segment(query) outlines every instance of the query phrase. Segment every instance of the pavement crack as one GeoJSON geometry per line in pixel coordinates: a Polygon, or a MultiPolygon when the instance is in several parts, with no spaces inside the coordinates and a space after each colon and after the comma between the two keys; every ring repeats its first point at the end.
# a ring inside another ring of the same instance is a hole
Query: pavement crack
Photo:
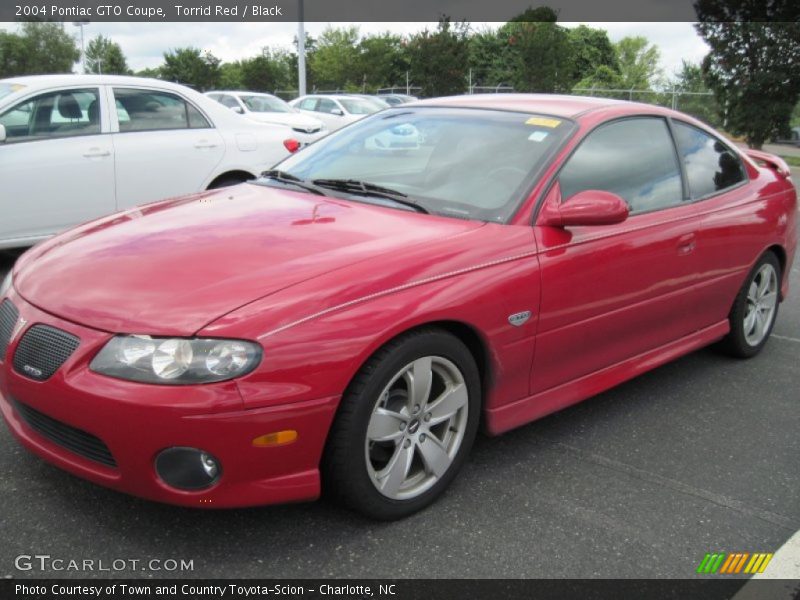
{"type": "Polygon", "coordinates": [[[800,522],[795,518],[789,517],[756,507],[751,506],[739,500],[696,487],[671,478],[612,459],[577,447],[542,436],[535,436],[546,442],[567,450],[576,455],[581,460],[605,467],[625,474],[634,478],[656,484],[687,495],[702,499],[717,505],[793,531],[800,529],[800,522]]]}

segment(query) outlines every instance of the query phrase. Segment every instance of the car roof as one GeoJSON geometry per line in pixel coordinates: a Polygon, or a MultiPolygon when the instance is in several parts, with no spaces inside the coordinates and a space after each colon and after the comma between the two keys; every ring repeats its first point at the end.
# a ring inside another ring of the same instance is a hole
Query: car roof
{"type": "Polygon", "coordinates": [[[17,83],[33,88],[42,87],[44,88],[65,85],[156,85],[162,87],[180,89],[185,89],[187,86],[159,79],[132,76],[112,75],[100,75],[56,74],[54,75],[46,75],[14,76],[0,80],[5,83],[17,83]]]}
{"type": "Polygon", "coordinates": [[[480,94],[445,97],[415,101],[413,105],[477,108],[526,112],[546,114],[568,118],[573,118],[589,111],[605,108],[615,107],[646,108],[651,110],[655,109],[660,112],[660,108],[652,105],[605,98],[548,94],[532,94],[501,93],[497,94],[480,94]]]}

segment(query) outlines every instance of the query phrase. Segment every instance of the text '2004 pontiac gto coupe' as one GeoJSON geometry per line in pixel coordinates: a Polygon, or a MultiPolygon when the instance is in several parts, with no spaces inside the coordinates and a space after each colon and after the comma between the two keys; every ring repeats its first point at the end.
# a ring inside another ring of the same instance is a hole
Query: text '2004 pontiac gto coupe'
{"type": "Polygon", "coordinates": [[[253,182],[140,207],[86,224],[41,244],[22,256],[0,293],[0,408],[12,432],[28,449],[73,474],[145,498],[188,506],[230,507],[315,499],[322,491],[375,518],[398,518],[420,509],[444,491],[464,462],[481,423],[489,434],[499,434],[591,396],[658,365],[716,341],[739,358],[756,355],[769,337],[788,279],[797,241],[797,199],[787,166],[775,156],[735,148],[706,126],[683,114],[652,106],[604,100],[551,96],[439,98],[381,111],[298,152],[253,182]]]}

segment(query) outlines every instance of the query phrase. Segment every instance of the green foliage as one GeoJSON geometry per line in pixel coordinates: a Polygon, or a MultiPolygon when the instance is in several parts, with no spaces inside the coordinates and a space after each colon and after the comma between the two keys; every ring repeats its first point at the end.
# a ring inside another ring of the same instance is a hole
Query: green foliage
{"type": "Polygon", "coordinates": [[[199,49],[191,47],[168,50],[164,55],[164,64],[160,69],[162,78],[171,81],[191,86],[201,91],[206,91],[218,87],[221,75],[220,60],[208,52],[203,52],[199,49]]]}
{"type": "Polygon", "coordinates": [[[373,35],[363,38],[358,45],[359,54],[357,72],[362,78],[360,82],[373,89],[395,85],[405,80],[405,74],[409,66],[408,59],[402,37],[391,33],[387,32],[379,35],[373,35]]]}
{"type": "Polygon", "coordinates": [[[322,32],[317,41],[315,49],[307,55],[307,65],[314,83],[319,88],[330,89],[349,83],[354,83],[358,76],[359,58],[359,30],[356,26],[333,28],[329,26],[322,32]]]}
{"type": "Polygon", "coordinates": [[[63,24],[47,22],[25,22],[22,26],[19,34],[0,31],[0,78],[16,75],[27,75],[53,73],[71,73],[74,63],[80,58],[80,52],[73,38],[65,30],[63,24]]]}
{"type": "Polygon", "coordinates": [[[733,2],[722,0],[699,0],[696,5],[700,22],[695,27],[711,48],[703,63],[703,71],[722,108],[725,129],[736,135],[742,135],[751,147],[759,148],[770,138],[788,136],[790,119],[800,97],[800,25],[796,17],[796,5],[793,0],[776,0],[770,3],[756,3],[740,0],[733,2]]]}
{"type": "Polygon", "coordinates": [[[432,32],[427,29],[411,37],[407,45],[407,54],[410,65],[411,77],[415,85],[422,87],[422,94],[428,96],[440,96],[464,93],[467,83],[467,63],[469,55],[468,26],[464,23],[451,23],[450,18],[443,18],[439,23],[436,31],[432,32]]]}
{"type": "Polygon", "coordinates": [[[139,77],[153,78],[158,79],[162,78],[161,67],[155,68],[146,68],[135,72],[135,75],[139,77]]]}
{"type": "Polygon", "coordinates": [[[125,57],[119,45],[108,38],[99,35],[90,41],[86,49],[86,62],[87,72],[92,73],[116,74],[125,75],[130,73],[125,57]]]}
{"type": "Polygon", "coordinates": [[[573,86],[585,78],[595,75],[601,67],[605,67],[612,72],[619,72],[620,68],[616,49],[609,39],[606,30],[592,28],[582,25],[568,30],[571,59],[570,76],[573,86]]]}
{"type": "MultiPolygon", "coordinates": [[[[719,126],[721,123],[719,117],[719,106],[714,95],[687,95],[678,96],[676,108],[714,126],[719,126]]],[[[709,91],[700,65],[683,61],[681,69],[676,75],[671,84],[677,91],[701,93],[709,91]]]]}
{"type": "Polygon", "coordinates": [[[576,87],[583,88],[589,88],[593,87],[626,90],[651,90],[656,84],[663,83],[661,70],[658,65],[660,56],[657,46],[649,44],[646,38],[639,36],[625,37],[613,46],[617,61],[599,65],[593,74],[585,77],[577,83],[576,87]]]}

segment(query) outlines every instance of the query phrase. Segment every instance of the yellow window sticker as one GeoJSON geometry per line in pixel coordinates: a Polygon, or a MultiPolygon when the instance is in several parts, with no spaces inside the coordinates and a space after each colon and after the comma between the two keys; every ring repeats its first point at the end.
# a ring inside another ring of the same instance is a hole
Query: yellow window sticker
{"type": "Polygon", "coordinates": [[[561,121],[557,119],[541,117],[530,117],[526,122],[526,124],[539,126],[551,128],[557,128],[561,123],[561,121]]]}

